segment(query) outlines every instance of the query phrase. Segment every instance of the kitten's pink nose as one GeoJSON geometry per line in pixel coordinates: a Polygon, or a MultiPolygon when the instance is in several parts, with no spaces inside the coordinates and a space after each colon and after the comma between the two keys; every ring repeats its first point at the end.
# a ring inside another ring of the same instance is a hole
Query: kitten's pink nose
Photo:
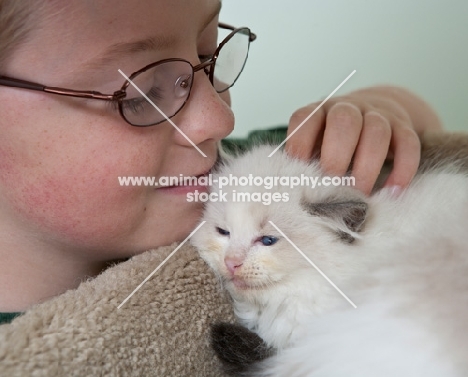
{"type": "Polygon", "coordinates": [[[242,266],[243,262],[243,259],[239,257],[225,257],[224,261],[227,268],[229,272],[233,275],[234,275],[236,269],[242,266]]]}

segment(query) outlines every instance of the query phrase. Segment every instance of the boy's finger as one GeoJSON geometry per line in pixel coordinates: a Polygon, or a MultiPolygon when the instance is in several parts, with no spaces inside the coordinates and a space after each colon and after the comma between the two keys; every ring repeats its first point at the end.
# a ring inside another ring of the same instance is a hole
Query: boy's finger
{"type": "Polygon", "coordinates": [[[288,136],[298,128],[302,123],[302,125],[286,143],[285,150],[291,155],[298,158],[306,160],[310,159],[312,156],[314,148],[322,132],[325,121],[325,113],[322,107],[303,124],[304,120],[316,109],[317,105],[313,104],[302,108],[293,113],[290,119],[287,135],[288,136]]]}
{"type": "Polygon", "coordinates": [[[391,126],[387,119],[377,112],[370,112],[364,115],[364,125],[354,159],[352,174],[355,178],[355,187],[367,195],[371,192],[387,156],[392,134],[391,126]]]}
{"type": "Polygon", "coordinates": [[[363,125],[363,118],[360,109],[354,105],[344,102],[339,102],[332,106],[327,115],[326,123],[321,152],[321,161],[323,169],[328,173],[340,176],[344,175],[347,171],[355,151],[358,144],[363,125]]]}
{"type": "Polygon", "coordinates": [[[419,165],[421,149],[420,141],[415,131],[408,127],[398,127],[394,129],[392,137],[392,142],[394,153],[394,158],[393,169],[385,183],[385,187],[393,187],[406,188],[413,178],[417,171],[419,165]]]}

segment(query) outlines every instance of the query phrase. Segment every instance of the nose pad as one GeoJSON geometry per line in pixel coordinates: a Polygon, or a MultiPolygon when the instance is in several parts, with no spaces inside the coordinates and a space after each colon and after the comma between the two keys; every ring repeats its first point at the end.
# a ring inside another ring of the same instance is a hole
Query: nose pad
{"type": "Polygon", "coordinates": [[[192,86],[193,77],[190,75],[186,74],[179,77],[177,79],[174,85],[174,94],[176,98],[180,98],[187,97],[191,86],[192,86]]]}
{"type": "Polygon", "coordinates": [[[233,275],[235,274],[236,269],[240,268],[243,264],[243,258],[234,256],[235,257],[225,257],[224,261],[227,268],[229,272],[233,275]]]}

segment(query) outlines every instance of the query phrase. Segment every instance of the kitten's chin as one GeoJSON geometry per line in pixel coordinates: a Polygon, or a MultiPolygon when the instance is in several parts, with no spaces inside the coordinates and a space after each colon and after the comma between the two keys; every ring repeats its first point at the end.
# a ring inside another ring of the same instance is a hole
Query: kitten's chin
{"type": "Polygon", "coordinates": [[[228,284],[227,288],[233,293],[239,292],[238,293],[244,294],[249,291],[263,291],[268,289],[272,286],[271,285],[259,284],[250,284],[243,279],[238,277],[231,277],[233,278],[229,278],[227,282],[228,284]]]}
{"type": "Polygon", "coordinates": [[[235,277],[230,280],[230,281],[235,288],[236,289],[241,290],[245,290],[250,289],[250,287],[243,279],[236,277],[235,277]]]}

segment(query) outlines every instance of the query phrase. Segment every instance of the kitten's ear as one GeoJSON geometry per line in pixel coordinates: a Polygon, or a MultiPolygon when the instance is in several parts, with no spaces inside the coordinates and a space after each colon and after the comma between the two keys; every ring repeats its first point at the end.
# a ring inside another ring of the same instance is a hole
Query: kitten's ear
{"type": "MultiPolygon", "coordinates": [[[[303,201],[301,203],[302,207],[311,215],[330,219],[339,223],[343,223],[349,231],[357,233],[357,232],[361,231],[366,218],[368,206],[363,200],[349,200],[347,201],[333,201],[317,203],[311,203],[303,201]]],[[[354,241],[354,239],[351,235],[345,236],[341,233],[339,237],[350,242],[354,241]]]]}

